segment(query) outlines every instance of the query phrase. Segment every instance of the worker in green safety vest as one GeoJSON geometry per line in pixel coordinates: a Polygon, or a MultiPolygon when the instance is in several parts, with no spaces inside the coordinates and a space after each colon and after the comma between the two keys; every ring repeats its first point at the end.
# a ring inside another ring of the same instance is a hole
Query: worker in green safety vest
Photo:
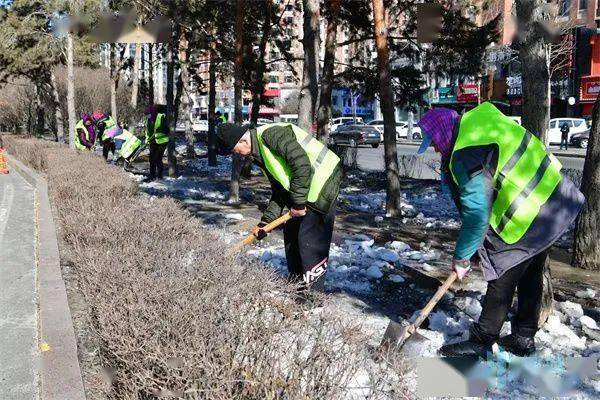
{"type": "Polygon", "coordinates": [[[164,106],[158,105],[149,105],[145,110],[146,123],[145,132],[145,143],[149,146],[150,154],[150,172],[147,181],[151,181],[157,178],[162,180],[163,174],[163,157],[169,141],[169,129],[166,118],[166,114],[163,112],[164,106]]]}
{"type": "Polygon", "coordinates": [[[132,133],[125,129],[120,129],[114,137],[115,148],[115,152],[113,160],[113,164],[116,164],[117,161],[122,158],[127,162],[128,162],[135,153],[142,145],[142,141],[132,133]]]}
{"type": "MultiPolygon", "coordinates": [[[[285,224],[284,231],[285,249],[290,280],[302,283],[303,288],[319,291],[323,291],[336,210],[336,203],[342,176],[340,160],[334,153],[304,130],[292,124],[267,124],[255,129],[250,125],[241,126],[229,123],[225,123],[220,126],[218,137],[222,148],[240,155],[252,157],[254,162],[262,169],[272,185],[272,196],[259,224],[253,229],[253,233],[259,240],[265,237],[263,227],[283,214],[286,207],[293,218],[285,224]]],[[[312,298],[306,290],[302,299],[312,298]]]]}
{"type": "Polygon", "coordinates": [[[97,135],[93,119],[88,113],[82,113],[82,119],[78,121],[75,127],[75,132],[74,141],[75,147],[79,150],[92,150],[94,146],[96,139],[96,135],[97,135]]]}
{"type": "Polygon", "coordinates": [[[121,130],[114,118],[106,113],[95,111],[92,115],[97,132],[97,137],[103,148],[103,156],[106,161],[110,152],[113,154],[113,160],[115,160],[115,148],[114,137],[117,132],[121,130]]]}
{"type": "Polygon", "coordinates": [[[555,156],[549,153],[541,141],[519,124],[504,115],[491,103],[485,102],[460,117],[454,110],[438,108],[426,112],[419,122],[423,135],[423,142],[418,152],[423,153],[431,144],[442,157],[442,184],[452,196],[460,212],[462,224],[457,239],[452,265],[460,280],[465,276],[473,264],[479,266],[488,285],[478,322],[470,329],[469,340],[441,347],[440,354],[447,356],[485,356],[491,352],[494,343],[519,356],[531,355],[535,350],[534,336],[538,330],[542,303],[544,272],[548,259],[549,247],[567,231],[576,218],[584,201],[583,195],[568,178],[561,174],[561,164],[555,156]],[[500,332],[511,307],[516,287],[518,290],[518,310],[512,322],[511,334],[500,338],[500,332]]]}

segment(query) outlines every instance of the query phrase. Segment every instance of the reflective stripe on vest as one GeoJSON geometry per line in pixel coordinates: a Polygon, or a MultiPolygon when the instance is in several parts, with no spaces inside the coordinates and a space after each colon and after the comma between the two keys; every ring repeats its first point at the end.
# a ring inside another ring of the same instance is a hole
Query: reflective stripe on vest
{"type": "Polygon", "coordinates": [[[276,123],[274,124],[268,124],[257,128],[257,134],[259,150],[263,160],[266,169],[285,189],[289,191],[292,174],[290,168],[282,157],[273,153],[264,143],[262,137],[263,133],[268,129],[277,126],[291,127],[299,144],[305,151],[311,163],[313,174],[310,186],[307,200],[312,203],[316,202],[323,187],[340,161],[339,157],[311,135],[295,125],[287,123],[276,123]]]}
{"type": "Polygon", "coordinates": [[[123,130],[121,134],[115,137],[115,139],[124,140],[123,144],[120,151],[119,156],[126,159],[130,157],[141,145],[141,140],[127,130],[123,130]]]}
{"type": "MultiPolygon", "coordinates": [[[[158,144],[163,144],[169,142],[169,135],[163,132],[159,132],[158,130],[162,124],[162,120],[166,117],[164,113],[158,113],[154,122],[153,133],[154,140],[158,144]]],[[[147,127],[146,132],[146,141],[148,142],[150,138],[149,131],[147,127]]]]}
{"type": "Polygon", "coordinates": [[[463,115],[460,122],[459,131],[450,161],[450,169],[454,180],[458,185],[458,180],[454,174],[453,161],[455,152],[465,148],[476,146],[498,145],[498,164],[493,179],[494,189],[496,193],[489,224],[499,236],[508,244],[514,244],[523,237],[539,213],[540,209],[548,200],[562,179],[560,171],[562,167],[557,158],[548,152],[541,141],[518,124],[504,115],[490,103],[486,102],[463,115]]]}
{"type": "Polygon", "coordinates": [[[79,150],[88,150],[88,148],[82,144],[79,138],[78,128],[79,129],[83,129],[85,133],[86,137],[86,138],[89,142],[89,133],[85,125],[84,124],[83,120],[79,120],[75,127],[75,132],[74,141],[75,147],[79,150]]]}
{"type": "Polygon", "coordinates": [[[99,120],[98,122],[104,122],[104,129],[102,132],[100,140],[104,141],[110,138],[106,136],[106,134],[109,130],[117,125],[117,124],[113,117],[111,116],[106,116],[106,118],[104,119],[99,120]]]}

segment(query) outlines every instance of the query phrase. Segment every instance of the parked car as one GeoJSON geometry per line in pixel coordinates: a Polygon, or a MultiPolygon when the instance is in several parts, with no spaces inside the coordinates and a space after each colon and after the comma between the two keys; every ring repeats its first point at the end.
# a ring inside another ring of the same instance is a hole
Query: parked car
{"type": "Polygon", "coordinates": [[[365,144],[370,145],[374,148],[378,148],[380,141],[380,134],[378,130],[371,126],[362,124],[363,125],[341,125],[329,136],[329,145],[341,145],[339,144],[347,145],[351,147],[357,147],[358,145],[365,144]]]}
{"type": "Polygon", "coordinates": [[[589,130],[586,131],[581,133],[577,133],[570,136],[570,144],[585,149],[588,147],[589,137],[589,130]]]}
{"type": "MultiPolygon", "coordinates": [[[[350,123],[354,122],[354,118],[352,117],[340,117],[332,119],[330,128],[331,132],[334,132],[338,127],[339,126],[345,123],[350,122],[350,123]]],[[[356,120],[357,123],[364,123],[363,119],[361,117],[357,117],[356,120]]]]}
{"type": "MultiPolygon", "coordinates": [[[[401,126],[400,129],[397,125],[396,129],[397,135],[397,139],[399,139],[404,138],[404,139],[408,138],[408,122],[406,121],[400,121],[401,126]]],[[[413,122],[412,131],[412,139],[420,139],[422,138],[422,134],[421,129],[417,124],[416,122],[413,122]]]]}
{"type": "Polygon", "coordinates": [[[588,129],[584,119],[578,118],[554,118],[550,120],[548,137],[549,143],[554,144],[559,144],[561,141],[561,132],[560,130],[565,122],[570,128],[569,139],[572,135],[585,132],[588,129]]]}

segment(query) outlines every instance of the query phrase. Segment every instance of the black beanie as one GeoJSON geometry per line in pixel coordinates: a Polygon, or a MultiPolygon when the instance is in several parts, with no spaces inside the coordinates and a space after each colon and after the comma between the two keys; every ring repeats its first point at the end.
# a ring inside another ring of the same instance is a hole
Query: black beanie
{"type": "Polygon", "coordinates": [[[218,128],[217,136],[221,148],[226,151],[231,152],[235,146],[241,138],[252,126],[248,124],[242,126],[232,123],[222,123],[218,128]]]}

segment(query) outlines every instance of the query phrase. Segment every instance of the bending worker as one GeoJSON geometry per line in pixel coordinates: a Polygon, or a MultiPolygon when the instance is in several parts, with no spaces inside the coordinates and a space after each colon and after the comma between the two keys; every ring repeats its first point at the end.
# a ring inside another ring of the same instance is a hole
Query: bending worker
{"type": "Polygon", "coordinates": [[[570,180],[561,174],[561,164],[545,147],[540,140],[520,125],[505,116],[487,101],[460,117],[454,110],[439,108],[427,111],[419,122],[424,138],[419,153],[424,152],[430,143],[442,157],[443,183],[448,185],[461,216],[462,224],[457,241],[452,265],[461,280],[469,270],[472,263],[480,264],[484,278],[488,283],[479,320],[472,327],[467,341],[444,346],[439,351],[446,356],[476,355],[485,357],[495,342],[516,355],[525,356],[535,352],[534,337],[538,329],[542,301],[543,271],[548,262],[549,247],[566,232],[577,216],[584,201],[583,196],[570,180]],[[499,334],[511,306],[516,287],[518,290],[518,311],[511,324],[511,334],[499,339],[499,334]]]}
{"type": "Polygon", "coordinates": [[[76,135],[75,133],[74,139],[75,147],[79,150],[91,150],[94,146],[96,139],[96,132],[93,120],[89,113],[82,113],[82,119],[78,121],[75,127],[76,135]]]}
{"type": "Polygon", "coordinates": [[[267,124],[255,129],[248,125],[240,126],[229,123],[225,123],[220,126],[219,140],[223,148],[243,156],[251,156],[253,160],[263,171],[271,183],[272,196],[259,224],[252,231],[259,240],[266,236],[263,227],[283,214],[284,208],[288,208],[293,218],[284,225],[284,237],[286,257],[290,280],[304,283],[304,288],[323,292],[336,209],[336,202],[342,176],[340,160],[335,154],[308,133],[293,124],[267,124]]]}
{"type": "Polygon", "coordinates": [[[151,105],[145,108],[146,123],[145,138],[146,145],[148,145],[150,150],[150,174],[146,181],[151,181],[157,178],[162,180],[163,174],[163,157],[169,141],[169,130],[166,119],[166,115],[162,112],[159,112],[158,105],[151,105]]]}
{"type": "Polygon", "coordinates": [[[120,129],[113,117],[107,114],[98,111],[93,113],[92,117],[98,133],[98,137],[103,147],[103,156],[105,160],[108,160],[108,156],[111,151],[113,154],[113,159],[116,160],[115,155],[115,144],[113,139],[114,137],[120,129]]]}
{"type": "Polygon", "coordinates": [[[123,158],[126,163],[129,162],[134,155],[137,150],[141,147],[142,141],[132,133],[125,129],[119,129],[114,138],[115,150],[113,160],[114,165],[119,159],[123,158]]]}

